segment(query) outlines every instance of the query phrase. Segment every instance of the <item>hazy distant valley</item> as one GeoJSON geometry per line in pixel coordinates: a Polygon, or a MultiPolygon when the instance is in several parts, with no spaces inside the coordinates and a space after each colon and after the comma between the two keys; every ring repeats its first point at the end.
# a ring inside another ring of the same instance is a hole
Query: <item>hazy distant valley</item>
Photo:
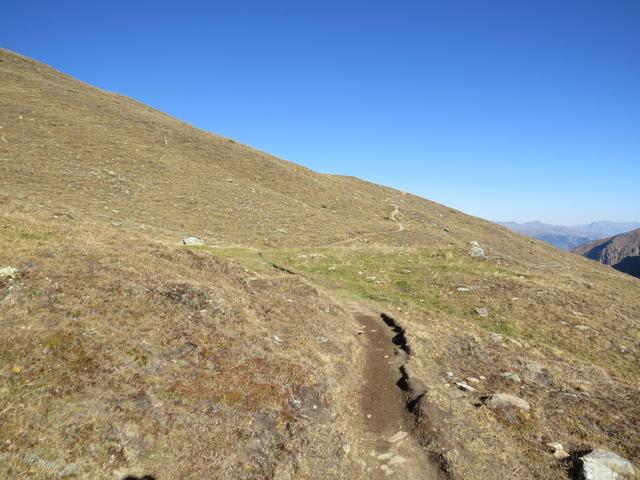
{"type": "Polygon", "coordinates": [[[570,251],[579,246],[597,240],[602,239],[640,228],[640,222],[621,222],[599,221],[584,225],[572,226],[564,226],[547,224],[536,221],[524,223],[508,222],[496,222],[499,224],[521,234],[544,241],[558,248],[565,250],[570,251]]]}

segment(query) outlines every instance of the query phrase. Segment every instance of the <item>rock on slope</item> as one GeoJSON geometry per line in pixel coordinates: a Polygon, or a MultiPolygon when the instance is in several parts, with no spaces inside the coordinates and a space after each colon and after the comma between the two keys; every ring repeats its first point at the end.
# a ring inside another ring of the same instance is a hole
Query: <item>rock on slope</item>
{"type": "Polygon", "coordinates": [[[618,270],[640,278],[640,228],[633,231],[614,236],[606,239],[592,242],[574,249],[574,252],[589,258],[611,266],[618,270]]]}

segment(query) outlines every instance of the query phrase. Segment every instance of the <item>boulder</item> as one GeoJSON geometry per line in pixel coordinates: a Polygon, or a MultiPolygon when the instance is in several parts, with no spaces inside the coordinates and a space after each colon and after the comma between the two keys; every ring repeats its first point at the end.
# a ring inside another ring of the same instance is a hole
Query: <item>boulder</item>
{"type": "Polygon", "coordinates": [[[482,317],[480,318],[484,318],[488,317],[489,313],[488,309],[484,307],[475,307],[474,309],[478,316],[482,317]]]}
{"type": "Polygon", "coordinates": [[[477,241],[472,241],[470,242],[469,255],[472,257],[477,258],[481,258],[485,257],[485,253],[484,250],[477,241]]]}
{"type": "Polygon", "coordinates": [[[631,462],[613,452],[603,449],[596,449],[579,458],[578,461],[579,472],[585,480],[621,480],[632,477],[636,472],[631,462]]]}

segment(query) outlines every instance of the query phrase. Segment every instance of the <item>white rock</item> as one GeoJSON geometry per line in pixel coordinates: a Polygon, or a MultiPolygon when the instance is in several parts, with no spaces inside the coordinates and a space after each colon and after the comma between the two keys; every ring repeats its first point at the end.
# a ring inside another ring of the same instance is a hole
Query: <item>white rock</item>
{"type": "Polygon", "coordinates": [[[455,384],[462,390],[470,392],[475,392],[476,390],[475,388],[471,386],[464,382],[456,382],[455,384]]]}
{"type": "Polygon", "coordinates": [[[390,443],[395,443],[405,438],[408,434],[407,432],[403,431],[398,431],[398,432],[386,440],[390,443]]]}
{"type": "Polygon", "coordinates": [[[458,287],[457,290],[459,292],[469,292],[470,290],[469,288],[465,287],[458,287]]]}
{"type": "Polygon", "coordinates": [[[404,457],[397,455],[395,455],[389,460],[388,465],[393,465],[402,464],[406,462],[406,460],[404,457]]]}
{"type": "Polygon", "coordinates": [[[554,457],[559,460],[562,460],[569,457],[571,455],[565,451],[563,446],[561,443],[557,442],[552,442],[547,444],[547,446],[549,446],[553,452],[554,457]]]}
{"type": "Polygon", "coordinates": [[[484,307],[475,307],[474,309],[477,314],[481,317],[484,318],[488,317],[489,313],[488,309],[484,307]]]}
{"type": "Polygon", "coordinates": [[[631,476],[635,474],[635,470],[632,464],[626,459],[610,451],[602,449],[596,449],[581,458],[582,464],[582,472],[585,480],[622,480],[627,476],[631,476]]]}
{"type": "Polygon", "coordinates": [[[470,241],[469,255],[472,257],[480,258],[485,257],[485,253],[484,250],[477,241],[472,241],[471,243],[470,241]]]}
{"type": "Polygon", "coordinates": [[[377,459],[380,460],[387,460],[391,459],[394,455],[394,453],[392,452],[387,452],[377,456],[377,459]]]}
{"type": "Polygon", "coordinates": [[[197,237],[193,236],[188,236],[182,239],[182,241],[183,245],[192,246],[201,246],[205,244],[205,242],[201,239],[197,237]]]}
{"type": "Polygon", "coordinates": [[[14,279],[18,271],[17,269],[10,266],[0,268],[0,278],[7,278],[14,279]]]}

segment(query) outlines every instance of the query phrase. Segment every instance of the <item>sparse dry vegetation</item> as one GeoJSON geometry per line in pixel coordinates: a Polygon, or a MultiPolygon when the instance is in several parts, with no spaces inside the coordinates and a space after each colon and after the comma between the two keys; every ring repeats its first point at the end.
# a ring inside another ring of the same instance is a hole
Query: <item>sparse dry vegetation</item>
{"type": "MultiPolygon", "coordinates": [[[[361,408],[368,354],[352,314],[343,307],[354,304],[391,315],[404,329],[412,352],[405,366],[409,378],[425,385],[414,434],[430,458],[438,458],[448,479],[567,478],[568,461],[556,460],[546,443],[561,442],[572,452],[599,447],[613,449],[640,466],[640,327],[640,281],[424,199],[351,178],[321,175],[179,122],[126,98],[94,89],[28,59],[0,50],[0,268],[11,265],[18,273],[0,279],[0,477],[45,479],[58,477],[120,479],[129,474],[153,474],[158,478],[370,478],[383,475],[371,450],[378,441],[361,408]],[[499,391],[523,397],[532,407],[528,415],[506,416],[486,407],[484,398],[499,391]],[[183,247],[179,240],[190,233],[206,240],[206,246],[183,247]],[[468,242],[478,240],[487,253],[485,258],[470,258],[468,242]],[[460,390],[455,382],[469,383],[475,390],[460,390]],[[274,263],[298,275],[274,269],[274,263]]],[[[415,469],[407,478],[422,478],[415,469]]]]}

